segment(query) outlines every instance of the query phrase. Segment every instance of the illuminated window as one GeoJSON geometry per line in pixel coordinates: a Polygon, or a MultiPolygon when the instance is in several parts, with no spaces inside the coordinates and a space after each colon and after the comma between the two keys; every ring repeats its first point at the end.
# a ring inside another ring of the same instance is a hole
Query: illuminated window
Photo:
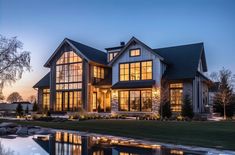
{"type": "Polygon", "coordinates": [[[63,92],[56,92],[56,111],[77,111],[79,107],[80,109],[82,106],[81,91],[67,91],[63,92]]]}
{"type": "Polygon", "coordinates": [[[134,63],[130,63],[130,80],[140,80],[140,62],[136,62],[134,63]]]}
{"type": "Polygon", "coordinates": [[[50,106],[50,89],[43,89],[43,109],[45,109],[49,110],[50,106]]]}
{"type": "Polygon", "coordinates": [[[77,89],[81,89],[82,75],[82,59],[75,53],[71,51],[69,52],[65,52],[59,59],[56,64],[57,64],[56,69],[56,89],[59,90],[77,89]]]}
{"type": "Polygon", "coordinates": [[[92,98],[93,104],[92,105],[92,109],[93,111],[97,111],[97,92],[93,92],[92,98]]]}
{"type": "Polygon", "coordinates": [[[113,60],[113,58],[119,53],[117,52],[109,52],[108,58],[109,60],[109,62],[113,60]]]}
{"type": "Polygon", "coordinates": [[[130,56],[133,57],[140,56],[140,52],[141,54],[140,49],[131,49],[130,52],[130,56]]]}
{"type": "Polygon", "coordinates": [[[55,140],[58,142],[62,141],[61,140],[61,132],[56,132],[55,140]]]}
{"type": "Polygon", "coordinates": [[[120,76],[120,81],[128,81],[129,79],[129,64],[120,64],[119,68],[120,66],[120,74],[119,72],[120,76]]]}
{"type": "Polygon", "coordinates": [[[152,91],[150,90],[142,90],[141,93],[141,110],[145,112],[150,112],[152,109],[152,91]]]}
{"type": "Polygon", "coordinates": [[[119,110],[122,111],[136,111],[151,112],[152,110],[152,91],[150,90],[132,90],[130,91],[119,91],[119,110]]]}
{"type": "Polygon", "coordinates": [[[129,108],[129,92],[127,91],[120,91],[119,94],[119,110],[122,111],[128,111],[129,110],[128,106],[129,108]]]}
{"type": "Polygon", "coordinates": [[[56,111],[62,111],[62,92],[56,92],[56,103],[55,107],[56,111]]]}
{"type": "Polygon", "coordinates": [[[69,110],[70,111],[74,111],[78,109],[78,107],[81,107],[81,93],[80,89],[82,88],[82,60],[75,52],[71,51],[63,53],[63,54],[58,60],[56,63],[56,101],[55,110],[58,111],[65,111],[69,110]]]}
{"type": "Polygon", "coordinates": [[[141,67],[142,71],[141,74],[142,80],[147,80],[152,79],[152,61],[143,61],[145,62],[141,62],[141,67]]]}
{"type": "Polygon", "coordinates": [[[140,91],[130,91],[130,111],[140,111],[140,91]]]}
{"type": "Polygon", "coordinates": [[[174,84],[170,84],[170,88],[183,88],[183,84],[181,83],[172,83],[174,84]]]}
{"type": "Polygon", "coordinates": [[[63,53],[63,54],[56,63],[57,64],[65,64],[70,63],[81,62],[82,60],[75,52],[71,51],[67,52],[63,53]]]}
{"type": "Polygon", "coordinates": [[[175,84],[170,84],[170,96],[171,108],[173,112],[181,112],[182,103],[183,95],[183,84],[181,83],[173,83],[175,84]]]}
{"type": "Polygon", "coordinates": [[[104,68],[102,67],[94,66],[94,68],[93,73],[95,78],[104,79],[104,68]]]}
{"type": "Polygon", "coordinates": [[[119,67],[120,72],[119,73],[120,81],[138,80],[151,80],[152,78],[152,61],[141,61],[143,62],[138,62],[130,63],[120,64],[119,67]]]}
{"type": "Polygon", "coordinates": [[[81,91],[74,91],[73,94],[73,106],[69,108],[71,109],[69,110],[74,110],[75,112],[78,108],[82,108],[82,102],[81,91]]]}

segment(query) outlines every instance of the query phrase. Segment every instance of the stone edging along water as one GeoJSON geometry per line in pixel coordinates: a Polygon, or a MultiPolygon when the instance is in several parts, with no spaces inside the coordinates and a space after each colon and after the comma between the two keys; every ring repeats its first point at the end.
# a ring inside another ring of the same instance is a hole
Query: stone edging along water
{"type": "Polygon", "coordinates": [[[116,141],[121,141],[132,142],[136,144],[145,145],[149,145],[155,147],[165,147],[171,149],[179,149],[198,152],[207,152],[208,154],[219,155],[223,154],[224,155],[235,155],[235,151],[229,150],[222,150],[213,148],[209,148],[193,146],[182,145],[157,142],[153,141],[136,139],[134,138],[130,138],[118,136],[114,136],[110,135],[93,133],[83,132],[75,131],[71,130],[67,130],[51,129],[54,131],[73,133],[79,134],[79,135],[83,136],[98,137],[96,138],[104,137],[104,138],[116,141]]]}

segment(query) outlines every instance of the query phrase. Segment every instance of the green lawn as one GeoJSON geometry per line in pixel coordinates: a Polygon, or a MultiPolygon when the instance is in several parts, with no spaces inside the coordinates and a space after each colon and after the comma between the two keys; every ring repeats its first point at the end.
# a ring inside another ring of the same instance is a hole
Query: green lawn
{"type": "Polygon", "coordinates": [[[45,122],[27,121],[16,122],[20,124],[35,125],[46,127],[61,129],[84,131],[96,133],[106,134],[129,137],[154,141],[178,144],[189,145],[201,146],[208,147],[214,147],[224,149],[230,149],[235,150],[235,122],[171,122],[149,121],[125,120],[91,120],[89,121],[85,121],[77,122],[73,121],[69,122],[45,122]]]}

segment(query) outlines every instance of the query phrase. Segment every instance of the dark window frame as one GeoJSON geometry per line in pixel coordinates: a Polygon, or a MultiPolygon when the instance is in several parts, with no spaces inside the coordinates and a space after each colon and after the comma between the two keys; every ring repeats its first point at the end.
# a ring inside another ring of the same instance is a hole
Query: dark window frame
{"type": "Polygon", "coordinates": [[[117,55],[120,51],[111,51],[113,52],[108,52],[108,62],[111,62],[117,55]],[[112,54],[112,58],[113,57],[111,61],[110,59],[110,55],[112,54]],[[116,56],[115,54],[116,52],[116,56]],[[115,56],[114,57],[114,55],[115,55],[115,56]]]}
{"type": "Polygon", "coordinates": [[[120,96],[120,92],[121,92],[123,91],[128,92],[128,110],[126,112],[148,112],[152,112],[153,108],[152,110],[152,104],[153,100],[152,91],[151,89],[145,89],[143,90],[137,89],[133,90],[122,90],[118,91],[118,110],[121,111],[125,112],[126,111],[121,110],[120,107],[120,100],[121,100],[120,96]],[[139,111],[131,111],[130,108],[131,102],[130,104],[131,99],[130,101],[131,96],[130,98],[130,92],[132,91],[139,91],[140,93],[139,107],[139,111]],[[149,111],[142,111],[142,103],[143,105],[142,100],[142,91],[150,91],[151,93],[151,110],[149,111]]]}
{"type": "MultiPolygon", "coordinates": [[[[171,100],[171,90],[182,90],[182,100],[183,100],[183,89],[184,85],[183,82],[179,82],[181,81],[177,82],[173,82],[169,83],[169,99],[171,105],[172,106],[171,100]],[[182,87],[178,87],[172,88],[170,86],[172,84],[180,84],[178,83],[182,84],[182,87]]],[[[181,111],[172,111],[172,112],[178,113],[179,112],[181,111]]],[[[181,106],[181,110],[182,112],[182,107],[183,101],[182,101],[181,106]]],[[[172,104],[176,106],[178,105],[176,104],[172,104]]],[[[172,108],[171,106],[171,110],[172,110],[172,108]]]]}
{"type": "Polygon", "coordinates": [[[134,49],[129,49],[129,57],[138,57],[141,56],[141,48],[132,48],[134,49]],[[139,50],[139,55],[136,55],[132,56],[131,53],[131,52],[135,50],[139,50]]]}
{"type": "Polygon", "coordinates": [[[118,78],[119,82],[127,82],[136,81],[140,81],[153,80],[153,60],[143,60],[139,61],[135,61],[123,62],[119,63],[119,69],[118,67],[119,71],[118,70],[119,73],[118,78]],[[140,80],[130,80],[130,64],[133,63],[137,63],[135,62],[140,62],[140,80]],[[149,62],[147,61],[151,61],[152,67],[152,78],[150,79],[146,79],[142,80],[142,62],[149,62]],[[129,66],[129,80],[125,80],[121,81],[120,78],[120,65],[122,64],[128,64],[129,66]]]}

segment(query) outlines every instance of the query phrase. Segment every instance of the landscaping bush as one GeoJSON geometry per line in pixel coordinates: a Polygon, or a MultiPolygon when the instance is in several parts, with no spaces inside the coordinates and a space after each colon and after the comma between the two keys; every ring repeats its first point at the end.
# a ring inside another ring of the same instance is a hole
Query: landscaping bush
{"type": "Polygon", "coordinates": [[[182,108],[181,115],[186,118],[188,119],[192,119],[194,115],[193,109],[192,105],[191,100],[188,94],[186,95],[185,96],[183,100],[182,108]]]}
{"type": "Polygon", "coordinates": [[[170,118],[172,115],[171,109],[171,105],[169,101],[163,101],[161,104],[159,111],[159,114],[162,115],[162,118],[170,118]]]}

